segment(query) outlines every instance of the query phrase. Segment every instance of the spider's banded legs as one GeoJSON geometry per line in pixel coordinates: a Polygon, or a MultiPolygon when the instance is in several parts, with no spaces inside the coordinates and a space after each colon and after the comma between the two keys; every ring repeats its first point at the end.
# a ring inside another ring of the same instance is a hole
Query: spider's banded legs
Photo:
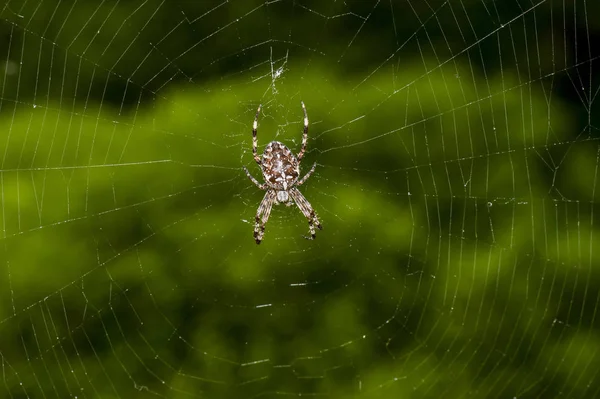
{"type": "Polygon", "coordinates": [[[260,189],[262,190],[266,190],[268,188],[267,184],[260,184],[250,173],[247,169],[246,167],[243,167],[244,170],[249,179],[260,189]]]}
{"type": "Polygon", "coordinates": [[[271,210],[276,198],[276,192],[272,190],[267,190],[268,188],[267,184],[260,184],[249,172],[246,167],[243,167],[245,172],[248,177],[259,189],[267,191],[257,210],[255,218],[254,238],[257,244],[260,244],[264,236],[265,226],[270,215],[271,210]]]}
{"type": "Polygon", "coordinates": [[[314,172],[317,165],[317,163],[315,162],[312,167],[306,175],[299,180],[298,179],[297,183],[294,185],[299,186],[305,183],[311,175],[314,172]]]}
{"type": "Polygon", "coordinates": [[[308,129],[308,120],[306,108],[303,102],[301,102],[304,114],[304,127],[302,141],[301,149],[299,153],[298,154],[297,158],[299,162],[301,161],[304,155],[306,149],[308,129]]]}
{"type": "Polygon", "coordinates": [[[261,108],[260,104],[256,112],[255,117],[253,124],[253,131],[252,129],[253,137],[253,156],[255,161],[260,165],[261,161],[260,157],[257,152],[257,131],[258,119],[261,108]]]}
{"type": "Polygon", "coordinates": [[[296,203],[298,207],[304,215],[308,220],[309,225],[309,229],[311,236],[306,238],[310,239],[314,239],[316,236],[315,226],[322,231],[322,227],[320,223],[317,215],[311,205],[301,193],[298,189],[294,187],[289,190],[289,194],[296,203]]]}
{"type": "Polygon", "coordinates": [[[257,213],[255,219],[254,238],[257,244],[260,244],[264,236],[265,230],[265,226],[269,218],[271,210],[276,198],[276,192],[273,190],[269,190],[265,195],[258,208],[257,213]]]}

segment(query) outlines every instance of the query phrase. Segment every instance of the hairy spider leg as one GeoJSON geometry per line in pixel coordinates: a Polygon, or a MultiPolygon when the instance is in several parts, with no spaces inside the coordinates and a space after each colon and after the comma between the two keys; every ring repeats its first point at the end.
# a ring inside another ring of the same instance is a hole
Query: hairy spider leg
{"type": "Polygon", "coordinates": [[[243,167],[244,170],[247,176],[258,188],[262,190],[266,190],[268,187],[267,183],[263,184],[259,183],[250,173],[246,167],[243,167]]]}
{"type": "Polygon", "coordinates": [[[301,211],[308,220],[309,225],[309,229],[311,236],[305,238],[310,239],[315,239],[316,235],[315,226],[321,230],[322,228],[317,215],[311,205],[296,187],[292,187],[289,191],[290,196],[292,197],[301,211]]]}
{"type": "Polygon", "coordinates": [[[260,244],[264,236],[265,230],[265,226],[269,218],[272,207],[275,201],[276,196],[276,192],[273,190],[268,190],[262,200],[258,208],[257,213],[255,219],[254,238],[257,244],[260,244]]]}
{"type": "Polygon", "coordinates": [[[257,133],[258,119],[262,104],[261,106],[260,104],[256,112],[253,124],[253,131],[252,129],[253,137],[253,156],[255,161],[260,165],[261,165],[261,160],[259,155],[258,154],[257,149],[258,145],[257,140],[257,133]]]}
{"type": "Polygon", "coordinates": [[[296,182],[295,186],[299,186],[305,183],[315,170],[317,163],[315,162],[312,167],[306,175],[296,182]]]}
{"type": "Polygon", "coordinates": [[[302,141],[301,149],[297,156],[299,163],[302,159],[304,155],[306,149],[308,129],[308,125],[309,123],[306,108],[303,102],[301,100],[302,109],[303,107],[304,117],[304,127],[302,141]]]}

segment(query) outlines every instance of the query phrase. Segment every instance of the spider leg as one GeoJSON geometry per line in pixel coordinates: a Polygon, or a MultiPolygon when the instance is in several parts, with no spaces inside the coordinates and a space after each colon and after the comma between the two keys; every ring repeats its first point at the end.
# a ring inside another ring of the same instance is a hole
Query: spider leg
{"type": "Polygon", "coordinates": [[[303,102],[301,102],[304,114],[304,128],[303,132],[301,149],[299,153],[298,154],[297,158],[299,162],[301,161],[304,155],[306,149],[308,129],[308,118],[306,108],[303,102]]]}
{"type": "Polygon", "coordinates": [[[258,143],[257,142],[257,131],[258,119],[261,108],[260,104],[256,112],[253,124],[253,131],[252,129],[253,137],[253,156],[255,161],[260,165],[261,161],[260,157],[257,152],[258,143]]]}
{"type": "Polygon", "coordinates": [[[257,210],[255,219],[254,238],[257,244],[260,244],[264,236],[265,230],[265,226],[269,218],[272,207],[275,201],[276,196],[276,192],[273,190],[268,190],[262,200],[257,210]]]}
{"type": "Polygon", "coordinates": [[[314,172],[317,165],[317,163],[315,162],[309,172],[305,174],[306,175],[299,180],[298,180],[295,185],[298,186],[299,186],[305,183],[311,175],[314,172]]]}
{"type": "Polygon", "coordinates": [[[266,183],[264,184],[260,184],[250,173],[246,167],[243,167],[244,170],[249,179],[260,189],[262,190],[266,190],[268,187],[266,183]]]}
{"type": "Polygon", "coordinates": [[[309,229],[311,236],[305,238],[309,239],[313,239],[316,237],[315,226],[322,231],[322,227],[320,223],[317,215],[311,205],[306,199],[300,192],[297,188],[294,187],[289,190],[289,194],[294,200],[301,211],[308,220],[309,225],[309,229]]]}

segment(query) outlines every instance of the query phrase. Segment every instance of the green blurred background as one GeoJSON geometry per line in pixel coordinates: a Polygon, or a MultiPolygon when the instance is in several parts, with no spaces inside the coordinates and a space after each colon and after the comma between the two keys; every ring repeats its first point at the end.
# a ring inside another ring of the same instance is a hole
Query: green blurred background
{"type": "Polygon", "coordinates": [[[313,396],[337,398],[457,398],[600,397],[600,340],[597,317],[600,301],[598,178],[600,118],[596,99],[600,86],[599,54],[591,44],[600,39],[600,4],[592,1],[509,0],[505,1],[303,1],[64,1],[6,1],[0,5],[0,170],[2,238],[0,248],[0,398],[17,398],[256,398],[313,396]],[[258,178],[261,172],[252,159],[251,127],[256,108],[262,103],[258,137],[260,149],[276,138],[298,152],[302,133],[302,99],[311,122],[304,172],[316,161],[318,169],[301,190],[321,217],[324,228],[313,242],[304,239],[309,227],[298,208],[275,207],[260,247],[252,239],[254,215],[263,195],[243,174],[244,165],[258,178]]]}

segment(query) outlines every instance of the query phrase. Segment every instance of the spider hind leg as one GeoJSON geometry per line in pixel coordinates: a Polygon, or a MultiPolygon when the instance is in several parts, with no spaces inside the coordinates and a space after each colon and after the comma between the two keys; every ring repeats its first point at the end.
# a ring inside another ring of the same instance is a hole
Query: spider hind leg
{"type": "Polygon", "coordinates": [[[309,123],[306,108],[303,102],[301,100],[301,103],[304,115],[303,124],[304,125],[303,132],[301,149],[297,157],[298,161],[301,161],[305,153],[306,149],[307,142],[308,136],[308,125],[309,123]]]}
{"type": "Polygon", "coordinates": [[[257,164],[261,165],[261,160],[257,150],[258,145],[257,138],[257,132],[258,120],[262,105],[259,105],[255,115],[252,132],[253,134],[253,155],[254,159],[257,163],[257,164]]]}
{"type": "Polygon", "coordinates": [[[244,170],[247,176],[258,188],[262,190],[266,190],[268,187],[266,183],[264,184],[259,183],[250,173],[246,167],[243,167],[244,170]]]}

